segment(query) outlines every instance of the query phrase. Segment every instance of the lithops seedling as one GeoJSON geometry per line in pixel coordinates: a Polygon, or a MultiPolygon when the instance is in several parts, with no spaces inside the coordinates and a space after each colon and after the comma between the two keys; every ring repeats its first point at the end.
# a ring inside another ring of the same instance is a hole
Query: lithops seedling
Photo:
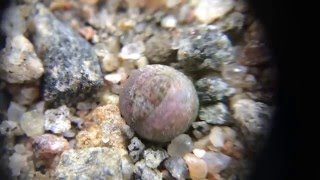
{"type": "Polygon", "coordinates": [[[182,73],[168,66],[160,65],[148,65],[131,74],[123,88],[122,92],[120,94],[120,110],[127,124],[133,128],[138,135],[145,139],[156,142],[167,142],[171,140],[176,136],[186,131],[197,116],[199,103],[197,94],[192,82],[182,73]]]}

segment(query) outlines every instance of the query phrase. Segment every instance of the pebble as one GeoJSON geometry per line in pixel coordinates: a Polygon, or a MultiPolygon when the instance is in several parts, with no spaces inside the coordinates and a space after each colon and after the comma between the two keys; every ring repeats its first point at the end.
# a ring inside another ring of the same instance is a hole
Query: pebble
{"type": "Polygon", "coordinates": [[[121,156],[121,167],[123,178],[125,180],[131,180],[133,176],[134,170],[134,165],[131,160],[127,153],[127,151],[125,154],[121,156]]]}
{"type": "Polygon", "coordinates": [[[15,153],[9,157],[9,162],[8,166],[11,170],[12,174],[13,177],[18,176],[23,172],[21,171],[26,171],[28,168],[28,156],[22,155],[18,153],[15,153]]]}
{"type": "Polygon", "coordinates": [[[256,84],[256,80],[254,76],[250,74],[248,74],[248,68],[245,66],[234,64],[228,64],[223,67],[222,74],[224,80],[231,84],[233,87],[248,88],[249,88],[255,85],[256,84]]]}
{"type": "Polygon", "coordinates": [[[32,143],[32,146],[35,152],[39,154],[40,156],[45,157],[49,157],[52,155],[58,154],[63,152],[64,150],[68,149],[69,145],[68,141],[65,138],[61,137],[51,134],[45,134],[35,137],[32,143]]]}
{"type": "Polygon", "coordinates": [[[25,133],[27,136],[32,137],[34,137],[43,134],[45,130],[44,127],[44,115],[36,110],[32,110],[25,113],[24,113],[20,119],[20,124],[21,128],[25,133]]]}
{"type": "Polygon", "coordinates": [[[138,68],[139,69],[144,67],[149,64],[148,61],[148,59],[144,56],[142,57],[136,61],[135,60],[135,64],[138,68]]]}
{"type": "Polygon", "coordinates": [[[97,89],[103,85],[103,80],[98,58],[96,56],[93,48],[88,41],[83,38],[69,26],[61,22],[42,4],[39,3],[35,5],[30,18],[30,22],[34,27],[34,31],[33,40],[37,54],[41,54],[44,62],[45,70],[43,92],[44,100],[55,105],[63,104],[68,102],[79,101],[79,99],[85,98],[88,93],[92,94],[97,89]]]}
{"type": "Polygon", "coordinates": [[[177,45],[178,51],[178,60],[181,65],[185,70],[190,71],[196,71],[198,70],[209,69],[221,71],[221,65],[230,63],[234,61],[234,51],[231,42],[227,36],[217,28],[214,26],[205,26],[201,25],[183,31],[181,35],[177,37],[178,39],[177,45]]]}
{"type": "Polygon", "coordinates": [[[0,131],[2,135],[5,135],[10,137],[11,136],[16,136],[23,135],[24,133],[20,126],[19,127],[19,123],[15,121],[5,120],[7,121],[2,121],[0,125],[0,131]]]}
{"type": "Polygon", "coordinates": [[[158,167],[162,161],[168,157],[168,156],[167,152],[163,149],[159,148],[160,149],[153,149],[149,148],[145,150],[144,149],[143,155],[145,162],[148,167],[153,168],[153,169],[158,167]]]}
{"type": "Polygon", "coordinates": [[[104,147],[96,147],[94,148],[76,149],[72,149],[64,151],[61,155],[58,165],[55,169],[54,174],[54,179],[123,179],[121,168],[121,158],[120,153],[112,149],[104,147]]]}
{"type": "Polygon", "coordinates": [[[221,18],[231,10],[234,6],[234,1],[232,0],[200,0],[194,11],[194,13],[197,18],[200,22],[209,24],[210,23],[216,20],[221,18]]]}
{"type": "Polygon", "coordinates": [[[205,179],[207,175],[208,171],[208,168],[205,161],[204,160],[199,158],[193,154],[191,153],[186,153],[183,158],[188,166],[189,172],[191,179],[205,179]]]}
{"type": "Polygon", "coordinates": [[[225,138],[222,128],[216,126],[212,128],[209,136],[210,140],[210,141],[214,147],[218,148],[222,148],[224,145],[225,138]]]}
{"type": "Polygon", "coordinates": [[[126,124],[122,126],[122,130],[129,139],[133,138],[134,134],[134,132],[131,128],[131,127],[126,124]]]}
{"type": "Polygon", "coordinates": [[[190,136],[186,134],[180,134],[172,140],[170,144],[168,145],[167,150],[169,155],[173,157],[182,157],[187,153],[192,151],[194,147],[193,144],[192,140],[190,136]]]}
{"type": "Polygon", "coordinates": [[[217,103],[217,104],[204,107],[201,107],[199,113],[199,118],[204,121],[205,121],[210,124],[217,125],[223,125],[230,124],[231,120],[231,115],[229,112],[228,108],[225,104],[221,103],[217,103]]]}
{"type": "Polygon", "coordinates": [[[103,71],[104,72],[111,72],[117,70],[120,65],[120,63],[118,57],[114,54],[109,52],[107,45],[106,45],[102,43],[99,43],[94,46],[96,55],[99,59],[101,68],[103,71]]]}
{"type": "Polygon", "coordinates": [[[166,7],[169,8],[173,8],[180,4],[182,1],[183,0],[166,0],[166,7]]]}
{"type": "Polygon", "coordinates": [[[107,90],[103,92],[102,91],[102,95],[98,97],[100,97],[100,103],[103,105],[111,104],[116,105],[120,104],[119,103],[119,95],[113,93],[108,90],[107,90]]]}
{"type": "Polygon", "coordinates": [[[203,121],[195,121],[197,122],[193,122],[192,125],[192,126],[194,130],[193,129],[193,134],[195,135],[197,139],[199,139],[205,135],[209,134],[211,128],[209,124],[207,122],[203,121]]]}
{"type": "Polygon", "coordinates": [[[170,173],[173,177],[179,180],[186,179],[188,178],[189,174],[187,165],[185,161],[182,157],[171,157],[164,161],[164,165],[165,167],[170,173]]]}
{"type": "Polygon", "coordinates": [[[226,16],[228,17],[226,17],[220,21],[216,22],[215,25],[224,31],[227,31],[234,30],[238,31],[242,29],[245,22],[245,15],[239,12],[233,12],[230,14],[226,16]]]}
{"type": "Polygon", "coordinates": [[[44,126],[45,130],[49,131],[49,130],[56,134],[63,133],[67,131],[71,128],[70,113],[70,112],[69,108],[65,105],[61,106],[56,109],[49,109],[45,111],[44,118],[44,126]]]}
{"type": "Polygon", "coordinates": [[[4,12],[3,13],[3,20],[0,25],[2,31],[8,36],[14,36],[19,35],[25,33],[26,29],[26,23],[22,10],[22,6],[11,5],[10,7],[6,8],[4,12]]]}
{"type": "Polygon", "coordinates": [[[12,101],[11,100],[9,107],[7,111],[7,114],[8,120],[12,121],[19,122],[22,115],[26,112],[27,108],[16,103],[12,101]]]}
{"type": "Polygon", "coordinates": [[[145,50],[145,47],[143,42],[139,41],[139,42],[127,44],[128,45],[123,46],[119,54],[119,57],[125,60],[136,60],[140,59],[143,55],[145,50]]]}
{"type": "Polygon", "coordinates": [[[101,139],[102,134],[101,129],[97,124],[90,126],[90,127],[85,129],[78,132],[76,136],[76,146],[77,148],[81,148],[96,147],[103,146],[103,143],[101,139]]]}
{"type": "Polygon", "coordinates": [[[36,101],[39,97],[40,96],[40,92],[39,87],[35,86],[33,87],[23,87],[20,89],[18,94],[13,97],[15,101],[22,105],[30,105],[36,101]]]}
{"type": "Polygon", "coordinates": [[[2,59],[0,63],[0,78],[10,83],[22,83],[36,80],[40,78],[44,72],[44,68],[41,60],[37,56],[31,43],[27,38],[22,35],[18,35],[11,37],[7,37],[6,42],[6,47],[0,51],[0,59],[2,59]]]}
{"type": "Polygon", "coordinates": [[[208,169],[208,171],[214,173],[214,172],[218,173],[225,169],[230,165],[232,158],[228,156],[223,154],[224,153],[219,153],[211,151],[208,151],[204,153],[204,154],[201,158],[206,162],[208,169]]]}
{"type": "Polygon", "coordinates": [[[203,103],[210,103],[219,101],[223,101],[227,99],[227,97],[229,97],[235,94],[236,90],[233,88],[226,82],[220,77],[216,76],[210,76],[208,77],[202,78],[196,81],[195,85],[199,96],[200,101],[203,103]]]}
{"type": "Polygon", "coordinates": [[[206,135],[208,136],[205,136],[195,142],[194,143],[194,148],[202,149],[206,149],[207,147],[210,143],[210,135],[206,135]]]}
{"type": "Polygon", "coordinates": [[[152,169],[147,166],[145,161],[143,160],[139,160],[135,165],[134,173],[135,175],[135,179],[148,180],[162,180],[162,176],[161,172],[157,169],[152,169]]]}
{"type": "Polygon", "coordinates": [[[140,158],[140,156],[145,148],[145,146],[137,137],[133,137],[131,140],[129,145],[128,146],[129,155],[133,162],[137,162],[140,158]]]}
{"type": "Polygon", "coordinates": [[[165,28],[175,28],[177,24],[177,18],[176,20],[175,16],[171,15],[168,15],[164,17],[161,21],[161,26],[165,28]]]}
{"type": "Polygon", "coordinates": [[[104,76],[104,78],[105,80],[114,84],[116,84],[121,83],[119,82],[123,79],[122,78],[121,74],[115,73],[111,73],[113,74],[108,74],[104,76]]]}
{"type": "Polygon", "coordinates": [[[166,32],[162,32],[164,33],[158,33],[154,34],[151,38],[146,41],[146,49],[145,54],[149,62],[157,64],[158,63],[162,63],[167,62],[174,61],[176,57],[175,52],[171,47],[171,43],[170,34],[166,32]]]}
{"type": "Polygon", "coordinates": [[[243,126],[247,128],[250,132],[257,134],[264,134],[268,131],[269,127],[268,125],[269,125],[272,113],[272,108],[267,105],[263,103],[254,101],[250,99],[240,99],[236,101],[231,105],[234,113],[233,115],[236,120],[243,126]]]}

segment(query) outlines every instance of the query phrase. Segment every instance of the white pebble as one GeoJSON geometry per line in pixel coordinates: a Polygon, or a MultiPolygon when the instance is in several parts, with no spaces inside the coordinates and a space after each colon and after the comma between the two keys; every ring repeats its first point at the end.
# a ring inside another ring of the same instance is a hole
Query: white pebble
{"type": "Polygon", "coordinates": [[[131,43],[126,45],[123,47],[122,48],[119,54],[119,57],[126,60],[137,60],[141,58],[142,57],[145,50],[145,47],[143,42],[140,41],[136,43],[131,43]]]}
{"type": "Polygon", "coordinates": [[[195,9],[194,13],[198,20],[204,23],[210,23],[220,18],[221,18],[234,7],[234,1],[232,0],[201,0],[195,9]]]}
{"type": "Polygon", "coordinates": [[[224,136],[222,129],[219,127],[213,127],[211,130],[209,137],[212,144],[214,146],[218,148],[220,148],[224,146],[225,137],[224,136]]]}
{"type": "Polygon", "coordinates": [[[29,111],[23,114],[20,121],[20,125],[25,134],[30,137],[34,137],[40,135],[44,133],[44,118],[43,114],[35,110],[31,111],[29,111]]]}
{"type": "Polygon", "coordinates": [[[172,28],[176,27],[177,23],[177,19],[172,15],[168,15],[164,17],[161,21],[161,26],[167,28],[172,28]]]}
{"type": "Polygon", "coordinates": [[[197,157],[202,158],[206,153],[206,151],[202,149],[197,149],[197,148],[193,150],[193,152],[197,157]]]}
{"type": "Polygon", "coordinates": [[[118,84],[122,79],[122,78],[121,74],[115,73],[113,74],[109,74],[104,76],[104,79],[114,84],[118,84]]]}

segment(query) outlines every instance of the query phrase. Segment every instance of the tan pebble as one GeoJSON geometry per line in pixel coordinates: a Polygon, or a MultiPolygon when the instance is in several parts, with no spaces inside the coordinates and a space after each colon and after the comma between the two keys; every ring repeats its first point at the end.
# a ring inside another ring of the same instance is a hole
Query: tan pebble
{"type": "Polygon", "coordinates": [[[206,179],[206,178],[208,171],[206,163],[204,160],[199,158],[193,154],[189,153],[188,153],[183,156],[184,159],[188,167],[191,179],[196,180],[202,180],[206,179]]]}
{"type": "Polygon", "coordinates": [[[67,10],[73,8],[73,4],[71,2],[64,0],[58,0],[51,2],[50,7],[49,5],[50,10],[54,11],[55,10],[61,9],[63,10],[67,10]]]}
{"type": "Polygon", "coordinates": [[[194,147],[200,149],[206,149],[209,144],[210,144],[210,140],[209,135],[206,136],[200,139],[194,143],[194,147]]]}
{"type": "Polygon", "coordinates": [[[100,146],[102,145],[101,134],[101,128],[97,125],[95,125],[85,130],[80,131],[77,135],[76,138],[77,144],[76,142],[76,147],[79,148],[96,147],[100,146]]]}

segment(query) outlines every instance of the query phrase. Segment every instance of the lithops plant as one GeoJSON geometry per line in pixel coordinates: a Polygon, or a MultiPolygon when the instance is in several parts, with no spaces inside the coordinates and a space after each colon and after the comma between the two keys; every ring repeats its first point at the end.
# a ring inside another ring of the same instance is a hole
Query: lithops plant
{"type": "Polygon", "coordinates": [[[132,127],[139,136],[145,139],[156,142],[168,142],[178,135],[186,131],[194,120],[196,119],[198,112],[199,100],[193,84],[184,74],[168,66],[162,65],[147,65],[145,67],[133,72],[126,82],[120,94],[120,111],[127,124],[132,127]]]}

